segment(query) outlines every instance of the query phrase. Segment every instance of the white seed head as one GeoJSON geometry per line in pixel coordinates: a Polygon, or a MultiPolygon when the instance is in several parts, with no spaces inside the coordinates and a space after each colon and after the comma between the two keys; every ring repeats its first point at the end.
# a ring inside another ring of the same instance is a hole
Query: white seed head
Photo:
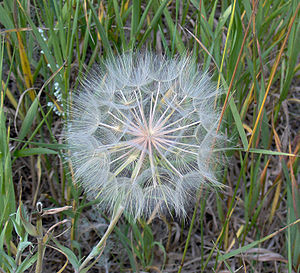
{"type": "Polygon", "coordinates": [[[91,196],[100,200],[100,204],[111,212],[117,204],[122,204],[127,212],[131,213],[136,217],[143,215],[147,217],[156,207],[180,215],[185,215],[185,209],[201,186],[220,186],[214,174],[212,166],[213,158],[213,147],[220,136],[215,133],[219,119],[219,112],[214,110],[214,100],[219,93],[207,74],[203,74],[188,56],[169,60],[150,53],[137,54],[129,53],[104,61],[104,68],[94,70],[83,83],[81,89],[73,96],[66,126],[65,135],[70,151],[70,159],[74,168],[75,179],[91,196]]]}

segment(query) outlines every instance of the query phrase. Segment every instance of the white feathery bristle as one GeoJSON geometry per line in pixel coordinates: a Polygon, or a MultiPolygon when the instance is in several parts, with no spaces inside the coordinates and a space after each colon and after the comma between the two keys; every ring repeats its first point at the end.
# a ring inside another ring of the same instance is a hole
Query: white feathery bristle
{"type": "Polygon", "coordinates": [[[213,148],[221,136],[215,133],[221,115],[214,108],[214,101],[220,93],[206,73],[201,73],[198,66],[188,56],[169,59],[147,52],[142,54],[127,53],[105,61],[103,67],[92,71],[83,82],[81,89],[73,96],[65,130],[65,136],[70,152],[70,159],[73,165],[76,182],[80,184],[91,197],[99,199],[102,207],[112,212],[117,204],[121,204],[127,212],[137,217],[150,215],[157,206],[162,210],[181,216],[186,215],[186,208],[201,186],[220,187],[212,167],[214,161],[213,148]]]}

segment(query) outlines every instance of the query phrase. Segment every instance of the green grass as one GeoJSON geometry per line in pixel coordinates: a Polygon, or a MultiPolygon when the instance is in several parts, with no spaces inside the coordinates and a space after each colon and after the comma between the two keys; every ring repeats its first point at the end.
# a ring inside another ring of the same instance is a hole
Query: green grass
{"type": "Polygon", "coordinates": [[[244,272],[273,272],[277,271],[300,272],[299,195],[299,126],[299,92],[296,85],[299,81],[300,5],[297,0],[233,1],[188,1],[170,0],[96,1],[87,0],[45,1],[5,0],[0,3],[0,79],[1,83],[0,136],[0,272],[24,272],[29,268],[35,268],[38,250],[37,241],[44,240],[46,252],[53,254],[43,262],[53,266],[53,271],[73,272],[80,268],[80,264],[103,234],[96,226],[88,235],[82,234],[82,219],[90,220],[93,215],[109,224],[108,216],[91,211],[96,202],[88,201],[80,189],[72,183],[72,168],[63,155],[64,146],[60,141],[61,130],[67,110],[66,106],[82,77],[94,64],[111,55],[128,50],[160,50],[169,57],[189,52],[202,64],[203,70],[209,70],[217,84],[223,88],[225,95],[216,103],[222,110],[223,122],[219,129],[228,136],[232,148],[224,149],[229,160],[219,178],[227,187],[226,191],[215,194],[203,192],[195,207],[199,209],[184,222],[163,217],[155,222],[134,222],[128,217],[122,217],[110,238],[119,247],[105,251],[96,267],[104,269],[105,257],[110,257],[110,272],[146,271],[185,272],[209,272],[242,267],[244,272]],[[42,217],[44,230],[40,226],[36,203],[40,199],[46,208],[66,207],[63,211],[56,211],[56,217],[49,215],[42,217]],[[28,217],[21,201],[31,213],[28,217]]]}

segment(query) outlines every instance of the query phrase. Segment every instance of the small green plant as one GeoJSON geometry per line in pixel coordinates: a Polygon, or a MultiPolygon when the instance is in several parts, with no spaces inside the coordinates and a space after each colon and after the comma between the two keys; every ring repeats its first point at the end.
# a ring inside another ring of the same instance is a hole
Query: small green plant
{"type": "Polygon", "coordinates": [[[33,243],[29,241],[29,234],[24,227],[22,217],[26,221],[28,221],[28,218],[23,208],[24,207],[19,207],[16,213],[12,214],[9,219],[6,223],[0,235],[0,245],[2,246],[0,249],[0,264],[5,265],[7,272],[17,272],[19,273],[24,272],[32,266],[37,260],[38,254],[32,252],[33,247],[33,243]],[[6,239],[5,234],[7,232],[7,228],[9,223],[13,223],[14,231],[17,235],[16,239],[17,245],[11,244],[10,252],[6,252],[3,246],[6,243],[5,240],[6,239]],[[26,258],[22,257],[26,256],[26,258]]]}

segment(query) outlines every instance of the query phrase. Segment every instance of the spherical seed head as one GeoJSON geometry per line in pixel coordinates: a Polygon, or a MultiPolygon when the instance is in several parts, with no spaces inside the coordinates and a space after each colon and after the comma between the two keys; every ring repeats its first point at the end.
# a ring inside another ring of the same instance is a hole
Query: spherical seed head
{"type": "Polygon", "coordinates": [[[188,56],[169,60],[150,53],[138,54],[129,53],[104,61],[104,68],[98,69],[91,73],[83,83],[82,88],[73,96],[65,132],[65,136],[68,143],[76,181],[93,197],[99,199],[102,207],[111,211],[119,204],[136,217],[143,215],[147,217],[156,208],[185,216],[185,209],[201,186],[220,186],[214,174],[212,166],[214,156],[213,149],[219,136],[216,131],[220,113],[214,110],[214,101],[219,92],[212,83],[208,75],[202,73],[188,56]]]}

